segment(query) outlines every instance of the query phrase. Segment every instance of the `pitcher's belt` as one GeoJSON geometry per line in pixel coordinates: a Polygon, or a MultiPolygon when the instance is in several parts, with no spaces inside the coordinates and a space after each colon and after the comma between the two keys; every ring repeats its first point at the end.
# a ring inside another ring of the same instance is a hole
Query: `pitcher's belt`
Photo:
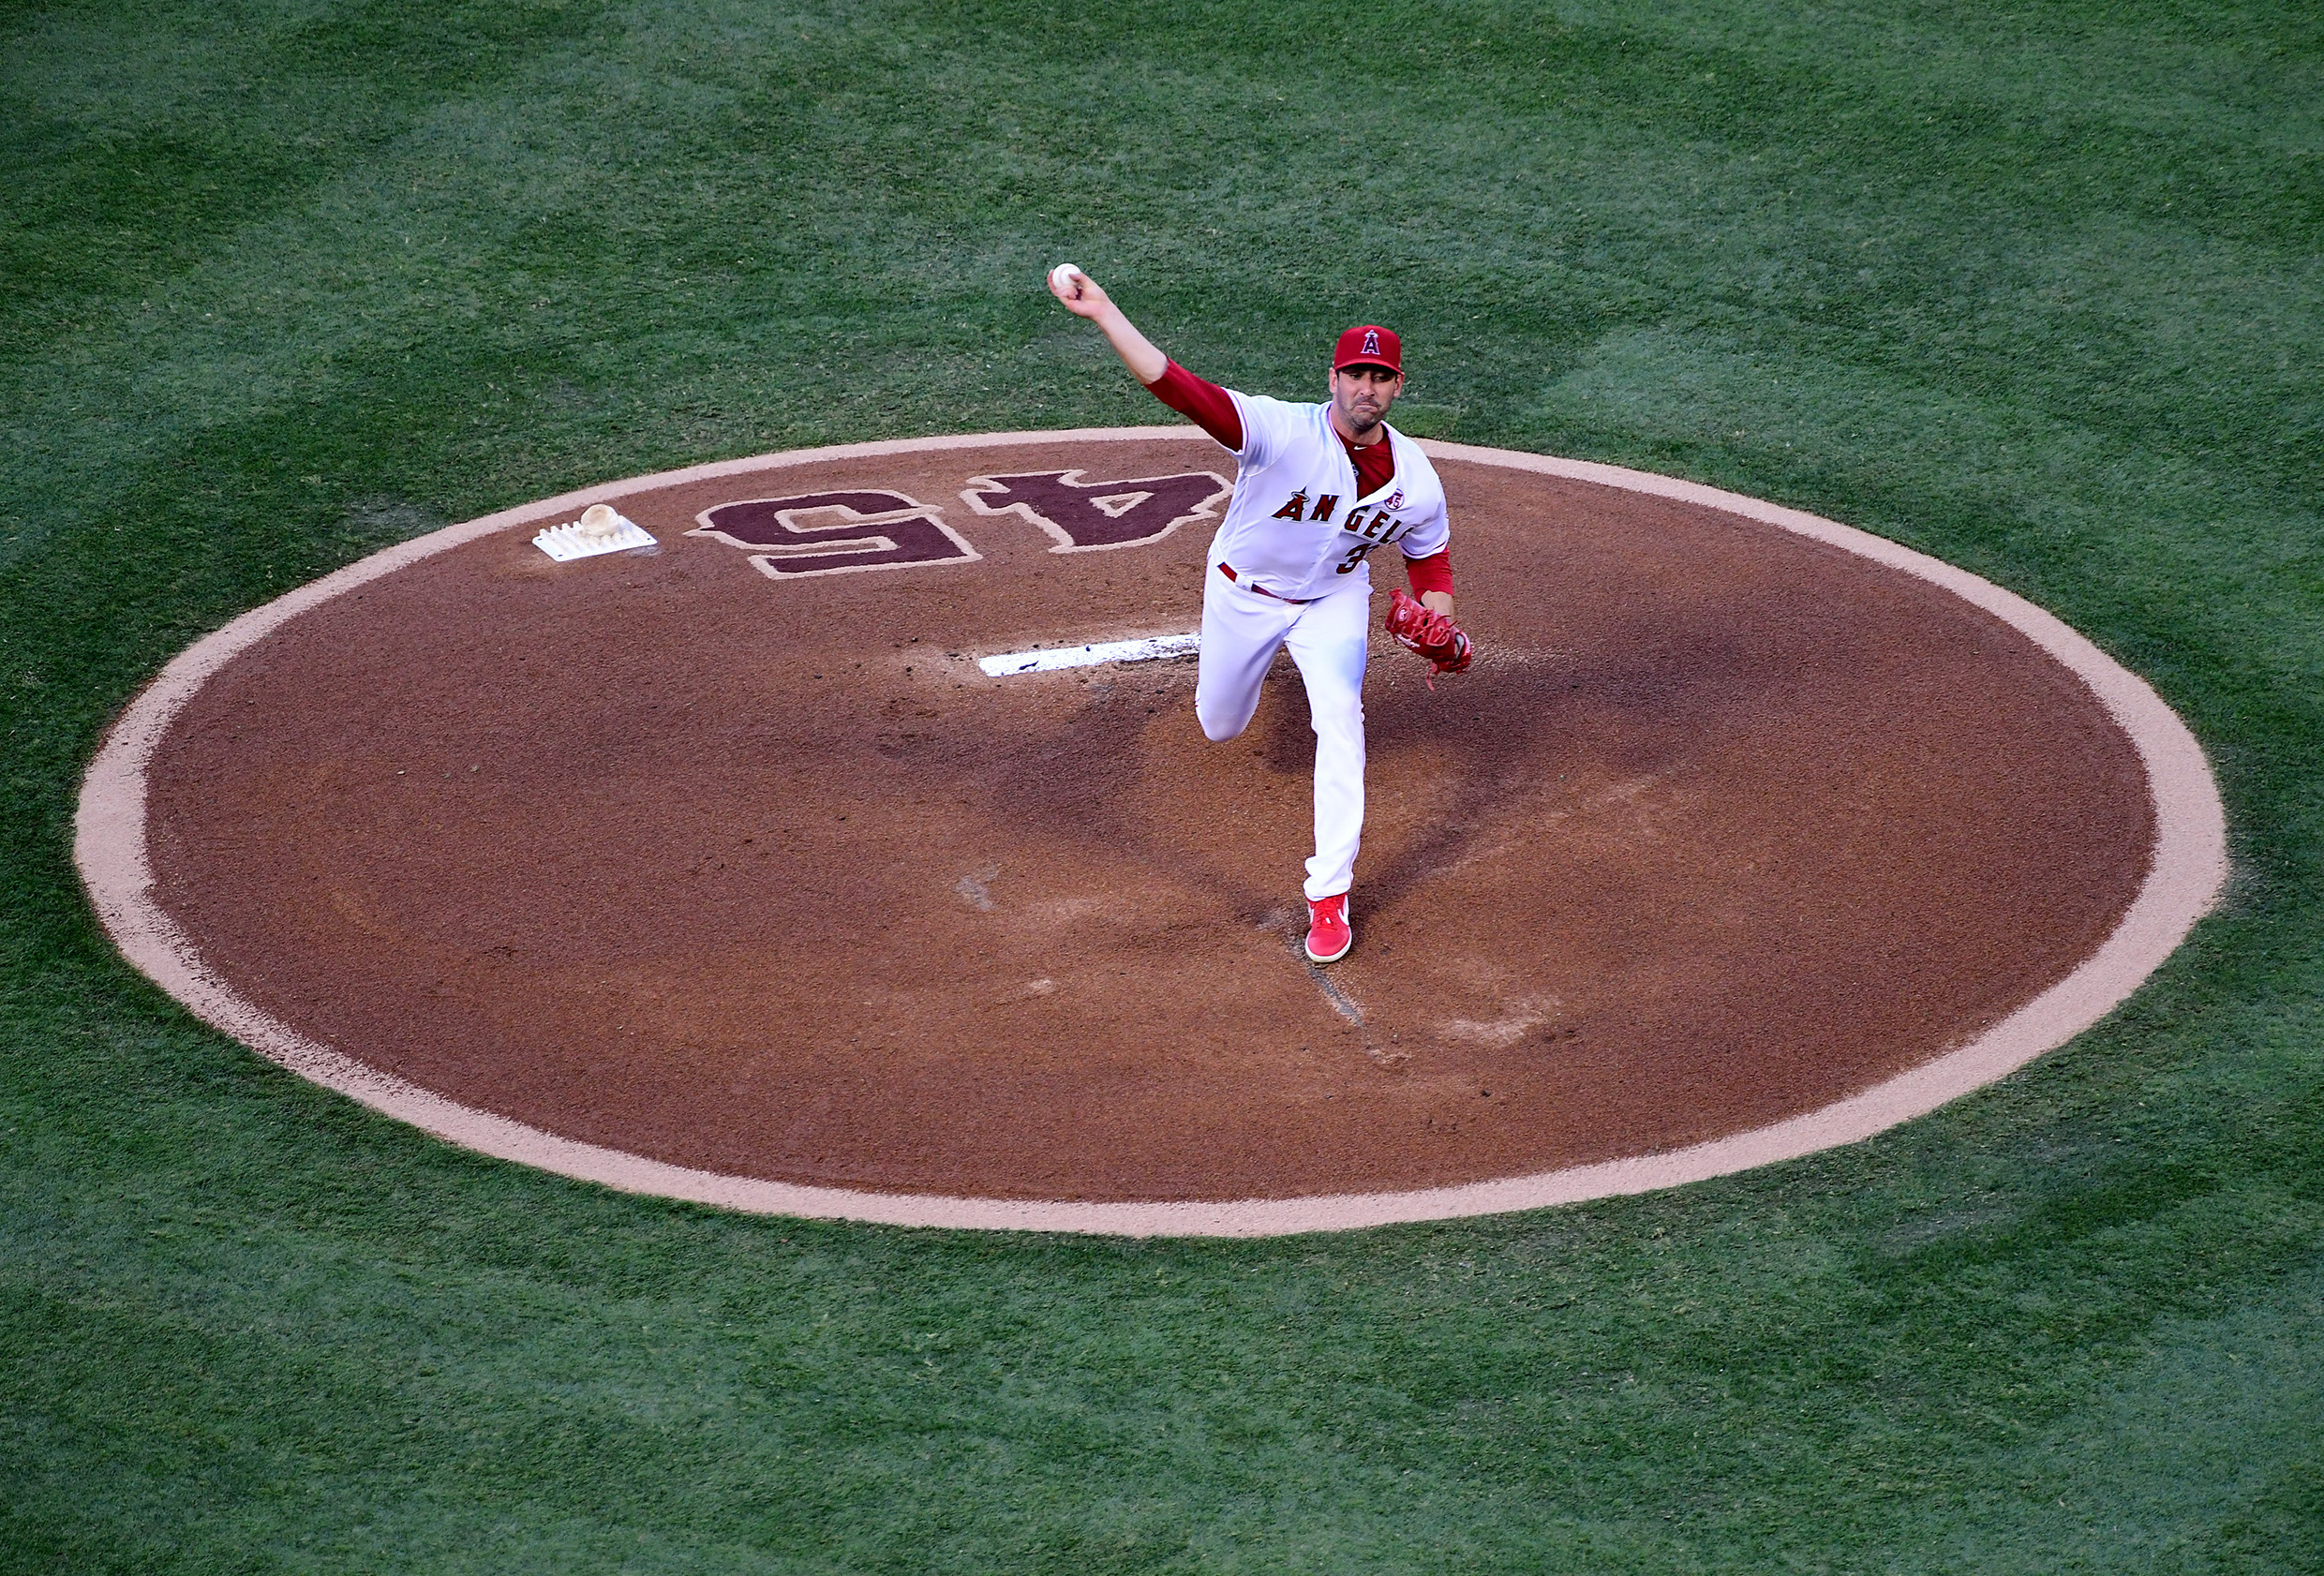
{"type": "Polygon", "coordinates": [[[1229,566],[1222,561],[1217,565],[1218,571],[1229,580],[1257,594],[1297,605],[1304,605],[1317,599],[1294,599],[1282,596],[1241,576],[1229,566]]]}

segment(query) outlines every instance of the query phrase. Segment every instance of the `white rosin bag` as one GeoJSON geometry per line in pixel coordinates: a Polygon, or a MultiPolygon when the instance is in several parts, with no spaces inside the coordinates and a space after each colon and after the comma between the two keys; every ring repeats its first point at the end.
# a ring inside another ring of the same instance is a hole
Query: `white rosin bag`
{"type": "Polygon", "coordinates": [[[655,537],[604,503],[589,505],[578,521],[544,529],[532,537],[533,543],[554,560],[559,562],[656,544],[655,537]]]}

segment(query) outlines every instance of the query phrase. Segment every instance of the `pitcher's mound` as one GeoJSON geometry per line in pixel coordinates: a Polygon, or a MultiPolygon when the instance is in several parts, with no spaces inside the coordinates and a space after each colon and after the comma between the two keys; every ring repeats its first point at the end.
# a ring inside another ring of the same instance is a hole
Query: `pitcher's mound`
{"type": "MultiPolygon", "coordinates": [[[[1301,958],[1312,743],[1296,673],[1282,664],[1246,736],[1212,746],[1194,723],[1189,658],[1040,668],[1034,653],[1190,632],[1232,461],[1196,434],[1148,429],[872,446],[744,462],[598,489],[659,545],[556,563],[530,541],[584,499],[537,506],[397,549],[212,638],[145,697],[92,774],[82,855],[124,945],[218,1022],[341,1086],[484,1115],[469,1141],[633,1185],[703,1172],[735,1202],[917,1194],[863,1212],[942,1220],[947,1199],[1170,1203],[1427,1193],[1697,1147],[1803,1118],[1960,1052],[2089,963],[2150,883],[2170,802],[2149,790],[2152,761],[2193,747],[2143,686],[2075,641],[2070,665],[2027,634],[2044,617],[1990,587],[1822,522],[1628,473],[1438,445],[1474,669],[1425,690],[1423,665],[1378,638],[1367,685],[1370,813],[1352,900],[1356,950],[1326,972],[1301,958]],[[150,859],[150,892],[89,827],[105,816],[150,859]],[[661,1162],[627,1178],[557,1157],[661,1162]]],[[[2168,935],[2105,967],[2073,1032],[2127,991],[2210,900],[2216,810],[2197,754],[2168,935]]],[[[1378,556],[1379,603],[1403,572],[1378,556]]]]}

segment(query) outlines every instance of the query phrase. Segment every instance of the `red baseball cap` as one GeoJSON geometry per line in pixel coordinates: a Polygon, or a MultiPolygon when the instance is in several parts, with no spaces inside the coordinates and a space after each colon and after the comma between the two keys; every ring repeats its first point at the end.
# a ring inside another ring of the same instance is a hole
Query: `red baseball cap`
{"type": "Polygon", "coordinates": [[[1399,336],[1390,329],[1377,325],[1362,325],[1347,330],[1338,337],[1333,364],[1334,371],[1356,365],[1378,365],[1401,375],[1401,344],[1399,336]]]}

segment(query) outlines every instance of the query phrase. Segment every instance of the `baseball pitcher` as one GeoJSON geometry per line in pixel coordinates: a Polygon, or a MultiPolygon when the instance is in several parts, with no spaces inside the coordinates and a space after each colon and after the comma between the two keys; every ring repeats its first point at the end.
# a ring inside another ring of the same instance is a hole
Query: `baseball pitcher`
{"type": "Polygon", "coordinates": [[[1319,964],[1342,959],[1353,944],[1348,902],[1364,813],[1363,679],[1368,652],[1369,557],[1381,546],[1395,545],[1419,601],[1396,588],[1384,626],[1391,636],[1446,674],[1467,668],[1471,643],[1453,623],[1447,510],[1439,479],[1417,445],[1384,421],[1403,387],[1400,338],[1385,327],[1363,324],[1340,335],[1332,361],[1326,403],[1298,404],[1227,390],[1189,373],[1153,345],[1089,276],[1068,263],[1050,275],[1050,289],[1070,311],[1095,323],[1130,371],[1163,403],[1189,418],[1237,457],[1238,470],[1231,504],[1209,548],[1199,640],[1196,712],[1207,737],[1219,742],[1240,736],[1255,713],[1263,676],[1278,649],[1288,647],[1303,677],[1317,741],[1314,781],[1315,855],[1306,861],[1307,956],[1319,964]]]}

